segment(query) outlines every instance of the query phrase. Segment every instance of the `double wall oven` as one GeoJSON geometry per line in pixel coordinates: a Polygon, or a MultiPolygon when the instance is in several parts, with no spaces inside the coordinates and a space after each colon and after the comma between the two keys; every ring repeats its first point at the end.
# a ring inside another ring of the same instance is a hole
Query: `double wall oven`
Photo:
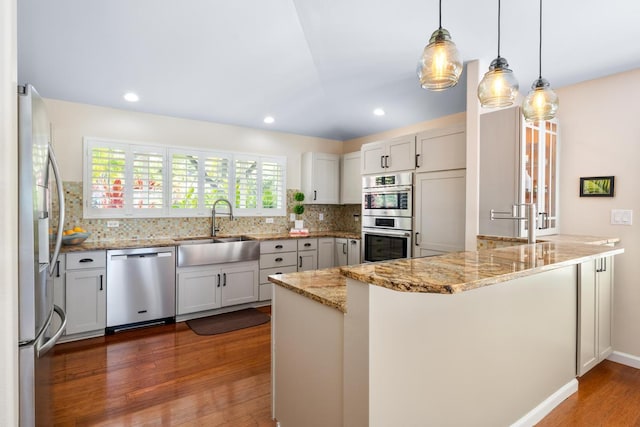
{"type": "Polygon", "coordinates": [[[410,258],[412,254],[413,172],[400,172],[391,174],[363,176],[362,233],[362,258],[364,262],[371,262],[403,258],[410,258]]]}

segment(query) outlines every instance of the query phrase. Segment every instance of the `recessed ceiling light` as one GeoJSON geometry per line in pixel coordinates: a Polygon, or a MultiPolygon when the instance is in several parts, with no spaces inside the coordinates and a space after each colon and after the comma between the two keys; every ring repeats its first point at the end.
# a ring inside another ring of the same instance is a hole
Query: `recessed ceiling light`
{"type": "Polygon", "coordinates": [[[374,115],[379,116],[383,116],[385,115],[385,111],[381,108],[376,108],[373,112],[374,115]]]}
{"type": "Polygon", "coordinates": [[[136,93],[130,92],[124,94],[124,99],[129,102],[137,102],[139,101],[139,97],[136,93]]]}
{"type": "Polygon", "coordinates": [[[271,124],[274,123],[275,120],[274,117],[270,116],[266,116],[263,121],[267,124],[271,124]]]}

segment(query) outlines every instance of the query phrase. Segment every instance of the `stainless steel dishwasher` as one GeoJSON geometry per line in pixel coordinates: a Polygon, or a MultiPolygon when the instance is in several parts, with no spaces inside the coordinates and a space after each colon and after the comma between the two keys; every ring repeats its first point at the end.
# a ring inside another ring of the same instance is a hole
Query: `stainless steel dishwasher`
{"type": "Polygon", "coordinates": [[[150,324],[171,322],[175,321],[175,247],[158,247],[154,248],[145,248],[107,251],[107,333],[112,333],[117,331],[150,324]]]}

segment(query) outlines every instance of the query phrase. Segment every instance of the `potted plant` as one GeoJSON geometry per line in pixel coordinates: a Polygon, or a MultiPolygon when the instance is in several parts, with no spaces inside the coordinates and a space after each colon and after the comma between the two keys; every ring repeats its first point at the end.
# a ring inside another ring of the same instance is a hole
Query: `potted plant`
{"type": "MultiPolygon", "coordinates": [[[[300,215],[304,213],[305,208],[303,204],[301,203],[297,203],[297,204],[293,206],[293,211],[296,215],[300,215]]],[[[303,192],[296,192],[294,195],[294,200],[297,202],[303,202],[305,197],[303,192]]]]}

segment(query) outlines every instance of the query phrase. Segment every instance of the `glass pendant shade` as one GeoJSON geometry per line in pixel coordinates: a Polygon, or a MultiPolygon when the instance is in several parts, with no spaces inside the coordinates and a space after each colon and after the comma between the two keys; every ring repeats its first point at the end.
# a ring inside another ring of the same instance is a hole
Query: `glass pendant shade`
{"type": "Polygon", "coordinates": [[[508,64],[506,58],[498,57],[490,63],[489,71],[485,74],[478,87],[477,94],[482,107],[491,108],[504,107],[512,105],[517,97],[519,85],[512,71],[508,68],[508,64]]]}
{"type": "Polygon", "coordinates": [[[555,117],[559,106],[559,100],[557,95],[551,88],[549,83],[546,79],[539,77],[532,85],[531,90],[523,101],[522,107],[524,116],[527,121],[534,121],[549,120],[555,117]]]}
{"type": "Polygon", "coordinates": [[[455,86],[458,82],[463,66],[461,58],[455,44],[451,39],[449,32],[446,29],[440,28],[434,31],[418,63],[417,72],[422,88],[437,91],[446,89],[455,86]]]}

